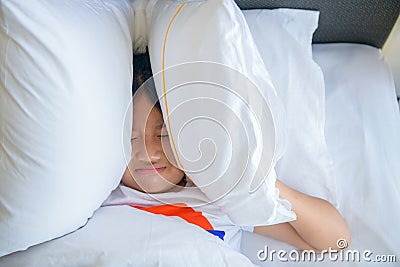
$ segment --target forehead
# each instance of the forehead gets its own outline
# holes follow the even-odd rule
[[[150,99],[145,93],[141,93],[135,95],[133,102],[133,127],[141,125],[144,126],[144,125],[159,128],[163,128],[163,119],[162,114]]]

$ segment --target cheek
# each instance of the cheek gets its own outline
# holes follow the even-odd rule
[[[184,175],[184,172],[181,170],[177,168],[173,167],[169,167],[170,169],[170,170],[166,176],[166,178],[164,175],[164,179],[166,179],[169,183],[174,184],[178,184],[182,179]]]
[[[169,140],[167,140],[163,142],[162,145],[163,152],[167,159],[173,166],[178,167],[177,165],[177,161],[176,160],[171,146]]]
[[[134,180],[128,168],[126,168],[124,173],[122,177],[122,183],[127,186],[134,189],[141,191],[141,189]]]

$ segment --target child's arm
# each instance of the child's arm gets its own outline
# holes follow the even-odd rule
[[[303,250],[317,250],[312,247],[302,239],[293,227],[288,223],[281,223],[273,225],[265,226],[258,226],[254,227],[254,233],[255,233],[270,237],[287,243]]]
[[[337,245],[338,239],[344,239],[349,245],[350,239],[350,232],[343,218],[335,208],[328,202],[324,200],[306,195],[287,186],[277,180],[276,185],[280,192],[280,197],[289,201],[292,205],[292,210],[297,214],[297,219],[291,222],[267,226],[259,226],[254,228],[254,232],[260,234],[268,236],[291,244],[301,249],[311,249],[321,251],[330,247],[333,249],[340,249]]]

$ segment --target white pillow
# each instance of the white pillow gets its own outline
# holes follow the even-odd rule
[[[26,1],[14,0],[5,0],[0,2],[0,60],[1,64],[0,101],[0,256],[64,235],[81,227],[118,184],[126,165],[123,151],[122,128],[125,112],[131,97],[132,67],[132,47],[130,27],[132,16],[129,0],[122,1],[104,0],[100,1],[78,0],[69,1],[47,0]],[[130,146],[125,147],[129,152]]]
[[[305,193],[326,199],[337,206],[336,193],[336,180],[332,160],[327,147],[324,134],[325,116],[325,90],[323,74],[319,66],[313,61],[311,48],[312,36],[318,24],[319,11],[287,9],[277,9],[275,10],[245,10],[244,14],[264,62],[270,73],[278,94],[284,103],[286,109],[288,128],[288,141],[287,150],[276,166],[278,178],[289,185]]]
[[[264,225],[292,220],[296,217],[285,202],[280,200],[275,185],[274,165],[284,149],[285,134],[284,123],[284,109],[271,82],[270,77],[258,52],[242,13],[233,0],[211,0],[201,2],[157,1],[150,2],[147,9],[149,50],[154,77],[165,119],[179,167],[183,168],[194,182],[207,196],[211,201],[215,201],[230,217],[236,223],[242,225]]]

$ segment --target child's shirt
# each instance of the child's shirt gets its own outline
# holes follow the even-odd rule
[[[240,251],[240,247],[242,230],[253,231],[253,227],[242,227],[234,224],[225,213],[222,212],[215,204],[211,203],[205,195],[195,186],[187,186],[176,192],[170,192],[154,194],[149,194],[138,191],[120,184],[111,194],[103,204],[103,206],[116,205],[126,205],[162,216],[169,216],[178,220],[184,220],[201,228],[218,238],[222,239],[228,245],[236,251]]]

